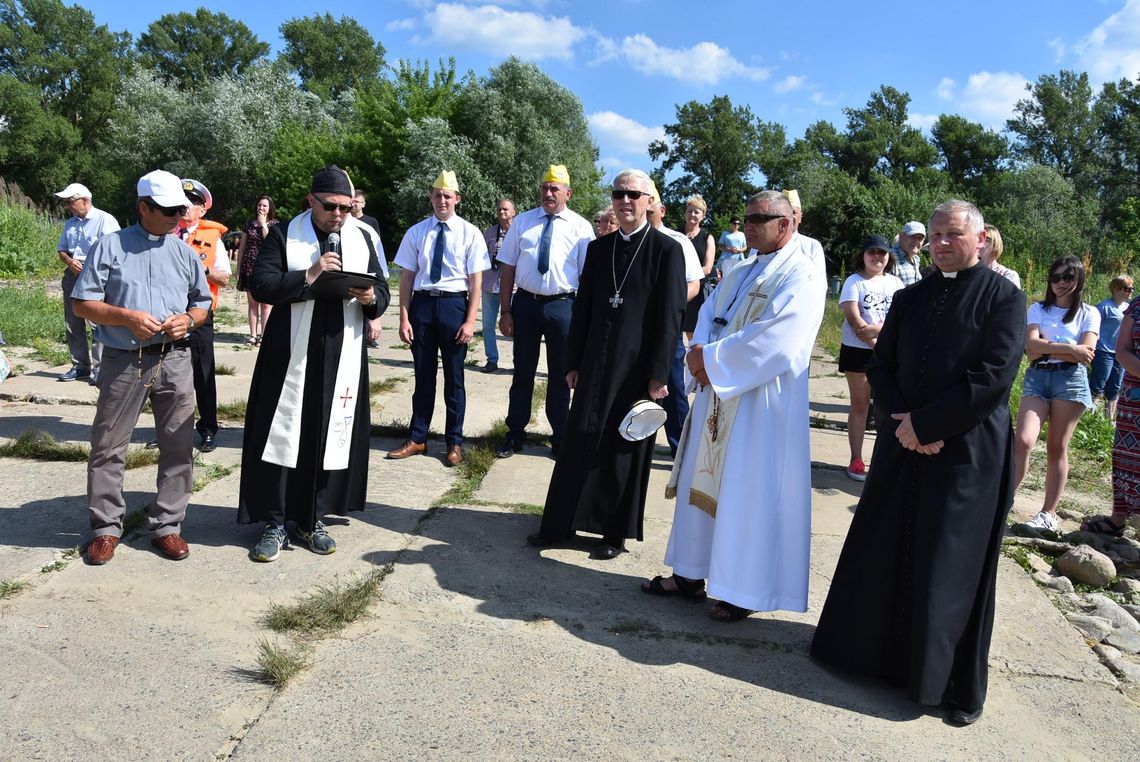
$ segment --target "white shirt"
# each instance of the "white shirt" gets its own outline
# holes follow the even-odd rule
[[[824,285],[826,286],[826,265],[823,246],[819,241],[813,238],[795,232],[792,237],[791,242],[798,245],[800,249],[810,260],[817,269],[823,280]]]
[[[1069,308],[1056,306],[1045,307],[1042,302],[1036,302],[1027,309],[1027,326],[1037,326],[1042,339],[1050,342],[1077,345],[1082,335],[1087,332],[1099,334],[1101,318],[1100,313],[1091,305],[1083,304],[1072,322],[1066,323],[1062,321]],[[1052,358],[1046,362],[1061,362],[1065,360]]]
[[[548,273],[538,273],[538,255],[540,242],[547,220],[546,212],[541,206],[521,213],[516,217],[502,242],[497,257],[499,263],[515,266],[515,286],[538,295],[549,296],[577,291],[580,277],[585,263],[587,245],[595,238],[591,223],[567,207],[553,216],[548,267]]]
[[[64,251],[76,261],[83,262],[97,241],[104,235],[120,230],[120,226],[113,216],[92,206],[84,218],[73,216],[66,221],[56,251]]]
[[[856,302],[862,320],[871,325],[880,324],[884,321],[893,299],[893,294],[904,287],[903,281],[894,275],[885,273],[869,280],[859,273],[854,273],[844,282],[839,299],[840,305],[847,302]],[[872,349],[871,345],[860,339],[845,318],[841,330],[841,344],[866,349]]]
[[[456,292],[469,290],[468,275],[491,269],[490,259],[482,233],[478,228],[456,215],[443,222],[446,227],[444,254],[440,279],[433,284],[430,280],[431,264],[440,220],[434,215],[409,228],[402,240],[394,262],[404,269],[415,273],[413,290],[436,290]]]
[[[681,232],[662,226],[659,230],[678,241],[681,245],[684,254],[685,264],[685,278],[687,283],[703,279],[704,275],[700,260],[690,238]]]

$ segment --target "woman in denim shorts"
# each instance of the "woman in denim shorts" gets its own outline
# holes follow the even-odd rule
[[[1094,407],[1088,385],[1087,366],[1092,360],[1100,323],[1100,315],[1094,308],[1083,303],[1082,296],[1085,279],[1085,269],[1080,259],[1066,255],[1051,265],[1044,299],[1030,306],[1027,317],[1027,351],[1029,366],[1025,373],[1016,429],[1016,479],[1018,487],[1026,475],[1030,455],[1044,422],[1050,421],[1047,443],[1047,464],[1044,506],[1027,524],[1031,527],[1056,531],[1060,528],[1056,512],[1068,475],[1068,445],[1081,415]]]

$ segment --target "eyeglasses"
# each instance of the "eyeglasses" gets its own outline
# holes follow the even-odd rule
[[[762,225],[771,220],[786,219],[786,215],[772,214],[752,213],[754,214],[746,214],[744,217],[745,224]]]
[[[339,211],[342,213],[347,214],[351,213],[353,207],[350,203],[348,205],[332,203],[315,197],[321,207],[327,212],[332,212]]]
[[[615,189],[611,191],[611,198],[614,200],[620,200],[624,198],[636,201],[643,197],[650,197],[651,194],[642,191],[632,190]]]
[[[167,217],[179,217],[185,214],[188,209],[188,206],[168,207],[159,205],[151,200],[148,199],[143,201],[148,207],[154,211],[158,211]]]
[[[1133,293],[1134,291],[1134,287],[1132,286],[1122,286],[1117,289],[1128,293]]]
[[[1075,274],[1071,272],[1062,273],[1057,273],[1051,274],[1049,279],[1050,283],[1063,283],[1061,282],[1070,283],[1075,282],[1076,278]]]

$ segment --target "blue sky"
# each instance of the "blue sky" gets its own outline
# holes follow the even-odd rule
[[[277,52],[283,44],[277,29],[284,20],[326,12],[354,17],[385,45],[389,60],[455,58],[460,73],[472,70],[481,75],[511,53],[539,65],[546,73],[579,96],[601,152],[601,162],[611,173],[627,166],[653,168],[644,147],[674,120],[676,104],[728,94],[735,104],[748,104],[760,118],[784,124],[791,139],[801,136],[808,125],[822,119],[844,127],[843,108],[864,106],[871,92],[885,83],[911,94],[911,123],[926,129],[940,113],[956,113],[1000,130],[1027,82],[1064,68],[1087,71],[1094,82],[1140,77],[1140,0],[1073,0],[1069,3],[961,0],[953,3],[883,2],[676,2],[669,0],[509,0],[437,3],[420,0],[344,0],[331,7],[286,0],[266,4],[228,1],[139,3],[110,0],[81,1],[99,23],[137,35],[162,14],[204,6],[241,20]]]

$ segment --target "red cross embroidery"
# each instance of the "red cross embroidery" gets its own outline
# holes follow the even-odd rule
[[[343,401],[342,408],[346,408],[349,401],[354,398],[349,394],[349,389],[347,386],[345,395],[340,398]]]

